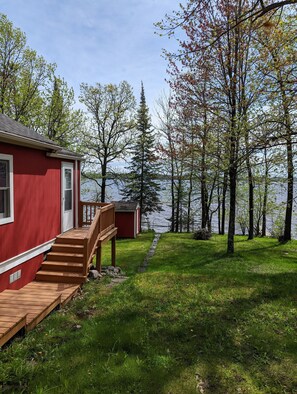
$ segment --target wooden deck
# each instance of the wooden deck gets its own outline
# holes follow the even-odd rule
[[[74,284],[37,282],[33,281],[19,290],[6,290],[0,293],[0,347],[10,340],[11,338],[22,330],[26,332],[31,330],[51,312],[56,308],[66,304],[78,291],[81,286]]]
[[[101,245],[111,239],[111,262],[115,266],[115,242],[117,230],[115,226],[115,209],[113,204],[80,202],[80,208],[79,221],[80,227],[68,231],[58,236],[36,275],[35,280],[19,290],[4,290],[0,295],[0,347],[2,346],[21,330],[28,331],[32,329],[52,311],[59,306],[64,305],[75,295],[82,284],[86,281],[89,269],[93,262],[93,256],[97,256],[97,268],[101,270]]]

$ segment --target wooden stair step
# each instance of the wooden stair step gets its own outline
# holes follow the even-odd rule
[[[66,283],[81,284],[85,282],[86,281],[86,277],[79,273],[72,273],[56,271],[41,271],[43,270],[36,272],[36,281],[58,282]]]
[[[55,241],[55,244],[67,244],[82,245],[84,244],[84,240],[83,238],[69,237],[58,236]]]
[[[54,244],[53,245],[51,250],[52,252],[73,253],[83,253],[83,249],[84,249],[83,245],[70,244],[66,244],[60,243],[62,244],[56,243]]]
[[[71,253],[70,253],[51,252],[47,254],[47,261],[55,261],[70,262],[74,263],[77,262],[79,263],[83,262],[83,254]]]
[[[47,271],[56,271],[75,272],[82,272],[83,268],[83,264],[82,263],[72,262],[52,261],[44,261],[41,266],[41,269]]]

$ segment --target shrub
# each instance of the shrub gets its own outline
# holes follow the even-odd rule
[[[272,219],[272,227],[270,231],[272,239],[273,238],[276,238],[280,241],[278,242],[282,242],[282,238],[284,233],[284,221],[283,216],[281,212],[280,211],[276,217]]]
[[[198,230],[193,234],[193,238],[196,240],[209,240],[211,237],[211,232],[204,228],[202,228]]]

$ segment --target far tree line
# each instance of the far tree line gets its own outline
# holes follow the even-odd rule
[[[172,95],[162,102],[160,115],[166,140],[162,145],[163,152],[168,156],[168,167],[172,174],[184,176],[188,181],[186,194],[192,193],[192,179],[196,179],[200,184],[201,227],[211,230],[211,221],[214,211],[218,214],[219,232],[223,234],[228,215],[228,252],[233,253],[236,218],[240,217],[239,207],[243,204],[239,197],[241,186],[246,185],[246,202],[248,239],[252,239],[256,234],[265,236],[271,189],[271,178],[282,175],[286,183],[287,194],[282,233],[279,238],[284,242],[291,239],[294,196],[294,165],[296,134],[296,91],[297,85],[296,8],[287,6],[295,1],[274,3],[245,0],[224,0],[206,1],[198,0],[187,2],[157,25],[161,33],[179,36],[179,30],[183,31],[183,38],[179,40],[179,49],[177,53],[163,52],[169,64],[170,85],[172,89]],[[183,190],[179,181],[172,184],[175,190],[176,210],[172,211],[178,227],[179,197]],[[261,189],[261,201],[256,201],[257,193]]]
[[[79,99],[86,110],[76,109],[73,89],[56,73],[56,65],[48,63],[27,46],[25,34],[18,29],[2,14],[0,21],[0,111],[30,127],[62,145],[83,153],[86,157],[84,175],[95,182],[99,186],[101,202],[106,200],[106,182],[116,160],[129,158],[126,168],[126,181],[120,190],[125,198],[139,201],[144,215],[161,210],[159,176],[170,180],[170,231],[192,231],[195,217],[199,212],[200,227],[211,232],[213,215],[218,217],[218,232],[223,234],[228,227],[228,252],[234,252],[235,223],[239,224],[250,240],[256,235],[266,236],[268,213],[273,210],[271,181],[275,176],[283,175],[287,184],[287,198],[281,237],[284,241],[291,240],[293,206],[294,164],[296,125],[296,26],[293,10],[274,7],[255,18],[243,17],[256,9],[250,0],[218,0],[208,2],[190,0],[171,16],[167,16],[158,26],[163,33],[177,35],[181,26],[185,39],[179,41],[179,53],[163,52],[168,61],[170,94],[160,98],[157,107],[158,122],[153,127],[142,84],[139,106],[128,82],[124,81],[119,84],[81,84]],[[193,197],[198,189],[200,196],[196,202]]]

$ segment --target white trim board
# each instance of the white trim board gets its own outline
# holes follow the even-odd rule
[[[43,244],[29,250],[16,256],[1,263],[0,264],[0,274],[4,273],[33,258],[45,252],[50,249],[53,244],[55,240],[56,239],[53,239]]]
[[[13,155],[9,155],[0,153],[0,160],[4,160],[9,162],[9,196],[10,216],[8,217],[0,218],[0,225],[3,225],[14,222],[14,186],[13,179],[14,181],[13,164]]]

